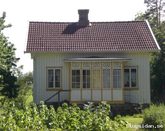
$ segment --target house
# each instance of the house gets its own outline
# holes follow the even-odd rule
[[[127,102],[132,103],[150,103],[150,59],[151,53],[160,51],[160,48],[147,21],[136,21],[102,22],[90,22],[88,18],[89,10],[78,10],[79,16],[79,22],[30,22],[28,36],[26,52],[31,54],[33,60],[34,72],[34,85],[33,92],[34,100],[37,104],[41,101],[62,101],[67,100],[71,102],[100,101],[107,101],[111,103],[123,103]]]

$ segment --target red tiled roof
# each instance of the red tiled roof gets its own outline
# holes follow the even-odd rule
[[[77,23],[51,22],[30,22],[26,52],[82,52],[93,52],[106,51],[110,52],[135,51],[157,51],[160,49],[149,27],[148,22],[144,21],[132,21],[130,22],[91,22],[91,25],[86,27],[79,27]]]

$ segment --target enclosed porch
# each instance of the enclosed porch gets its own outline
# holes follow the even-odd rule
[[[124,86],[124,65],[131,59],[125,58],[73,58],[71,59],[66,59],[65,62],[69,67],[69,89],[70,91],[69,98],[71,102],[76,102],[95,101],[93,102],[102,101],[107,101],[111,103],[124,103],[124,94],[123,90]]]

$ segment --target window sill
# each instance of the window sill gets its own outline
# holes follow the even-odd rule
[[[139,88],[137,87],[124,87],[124,90],[139,90]]]

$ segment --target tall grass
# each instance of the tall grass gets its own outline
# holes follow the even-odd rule
[[[143,124],[145,125],[149,125],[154,126],[152,127],[158,129],[158,128],[162,130],[165,130],[165,105],[163,104],[159,104],[161,105],[152,105],[148,108],[144,110],[144,115]]]

